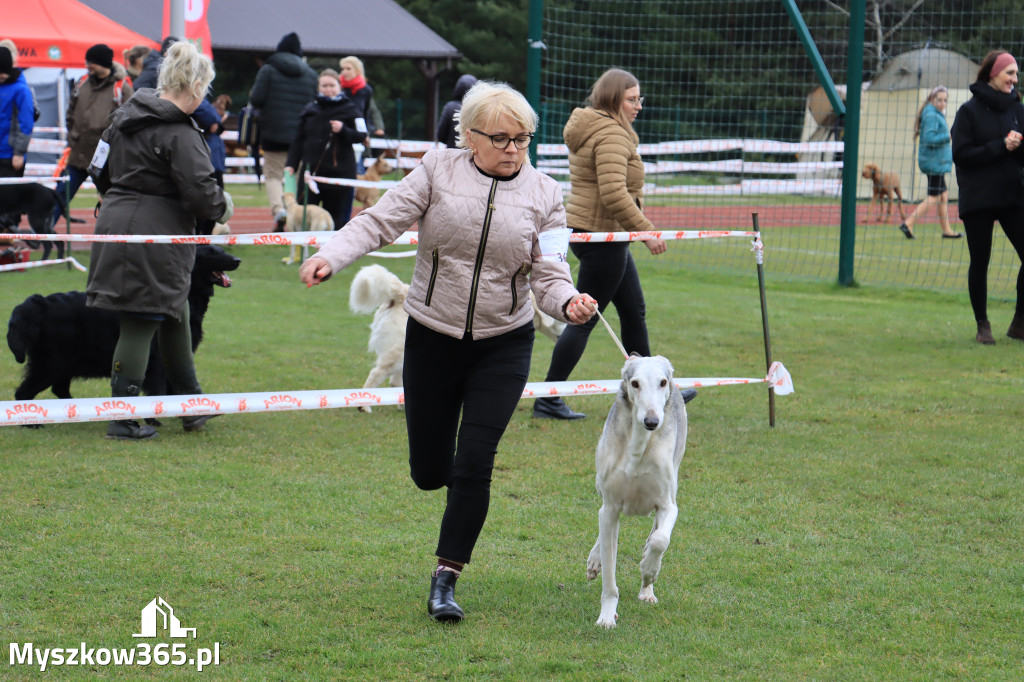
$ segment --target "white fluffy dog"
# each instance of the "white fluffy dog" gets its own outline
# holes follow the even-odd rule
[[[404,343],[408,314],[404,311],[403,306],[409,287],[395,275],[379,264],[362,267],[353,280],[350,291],[349,307],[354,312],[366,314],[374,313],[374,318],[370,326],[371,332],[367,349],[377,354],[377,359],[364,384],[364,389],[381,386],[386,377],[392,386],[401,386],[404,360]],[[359,411],[372,412],[370,407],[359,407]]]
[[[362,267],[353,280],[350,291],[349,307],[355,313],[374,314],[368,348],[377,355],[377,361],[364,383],[364,388],[372,388],[382,385],[386,377],[390,379],[391,386],[401,386],[404,361],[404,344],[406,325],[408,316],[403,307],[409,286],[401,281],[398,277],[379,264]],[[538,310],[532,290],[529,295],[534,309],[534,324],[536,329],[553,340],[557,339],[567,325]],[[370,407],[359,407],[359,411],[372,412]]]
[[[687,432],[687,418],[684,402],[673,381],[673,368],[667,359],[661,356],[643,357],[633,354],[622,368],[622,384],[606,420],[596,451],[596,484],[603,501],[599,514],[599,535],[587,561],[587,578],[594,579],[600,571],[602,578],[601,612],[596,624],[610,629],[616,625],[618,597],[615,572],[620,515],[655,515],[653,527],[644,547],[640,565],[642,582],[638,598],[649,603],[657,603],[652,587],[660,571],[662,557],[668,546],[678,512],[676,501],[679,468],[684,454]]]

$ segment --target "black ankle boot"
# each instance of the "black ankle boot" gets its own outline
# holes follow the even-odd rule
[[[579,412],[574,412],[564,401],[561,397],[556,397],[552,398],[539,398],[535,400],[532,415],[535,418],[544,418],[568,420],[577,420],[586,418],[586,414]]]
[[[109,439],[134,440],[148,439],[157,435],[157,431],[150,425],[140,425],[136,420],[119,420],[109,422],[107,432],[105,437]],[[112,397],[137,397],[140,393],[141,379],[125,379],[121,374],[115,373],[111,380],[111,391]]]
[[[431,585],[428,600],[428,614],[435,620],[441,622],[460,622],[464,617],[464,612],[454,600],[454,589],[458,576],[452,571],[443,570],[431,578]]]

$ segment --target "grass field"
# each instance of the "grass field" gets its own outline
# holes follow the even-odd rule
[[[220,417],[194,435],[169,422],[152,443],[108,442],[101,423],[0,430],[0,628],[5,642],[48,647],[134,647],[140,610],[159,595],[198,636],[186,648],[220,646],[220,664],[201,673],[209,679],[477,680],[856,679],[1020,679],[1024,648],[1018,631],[1024,617],[1020,435],[1024,386],[1024,345],[1003,337],[1013,307],[998,299],[990,306],[997,346],[976,345],[967,296],[794,282],[769,253],[766,268],[774,356],[791,370],[797,393],[777,399],[778,426],[769,430],[764,385],[704,389],[689,407],[690,438],[681,473],[679,521],[657,587],[659,605],[639,604],[637,563],[650,520],[624,520],[619,556],[620,624],[613,632],[596,628],[601,581],[585,581],[585,560],[598,528],[592,455],[610,400],[595,395],[570,401],[590,416],[581,423],[534,422],[524,401],[498,452],[489,519],[457,593],[468,619],[457,627],[437,626],[425,614],[425,601],[443,494],[418,491],[408,479],[403,413],[383,407],[367,416],[348,409]],[[369,318],[347,312],[348,285],[356,267],[309,291],[280,263],[281,247],[238,247],[242,263],[231,289],[216,291],[197,358],[198,376],[207,391],[230,392],[360,387],[373,359],[365,350]],[[677,258],[644,258],[638,248],[654,350],[671,358],[679,376],[762,376],[764,363],[756,276],[729,276],[681,267]],[[3,311],[33,293],[83,289],[86,276],[59,267],[3,275]],[[49,668],[60,679],[197,678],[190,666],[105,666]],[[610,339],[598,329],[574,378],[614,379],[622,361]],[[0,363],[0,384],[10,397],[21,369],[9,354]],[[542,380],[552,345],[538,338],[531,380]],[[3,679],[39,679],[38,667],[4,664]],[[107,381],[73,383],[75,396],[107,396]],[[385,265],[407,280],[412,262],[394,259]]]

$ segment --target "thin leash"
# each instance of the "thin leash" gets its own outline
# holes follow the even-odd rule
[[[629,360],[629,355],[610,325],[599,311],[597,309],[596,314],[604,325],[606,329],[625,359]]]

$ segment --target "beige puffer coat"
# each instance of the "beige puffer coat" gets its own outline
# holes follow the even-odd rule
[[[576,230],[599,232],[628,231],[645,231],[657,229],[642,213],[643,187],[645,175],[641,158],[637,150],[638,138],[606,113],[592,108],[576,108],[564,128],[563,136],[569,149],[569,158],[571,187],[566,206],[568,226]]]
[[[457,338],[471,333],[473,339],[493,337],[528,324],[534,313],[527,296],[531,287],[541,310],[559,320],[566,321],[564,307],[576,293],[567,263],[542,260],[538,237],[542,232],[567,226],[559,183],[525,163],[516,178],[498,181],[482,174],[473,163],[471,151],[463,149],[430,150],[419,165],[396,188],[388,190],[374,206],[358,214],[316,254],[328,261],[334,274],[371,251],[391,243],[415,223],[419,223],[417,258],[404,309],[417,321],[435,331]]]

